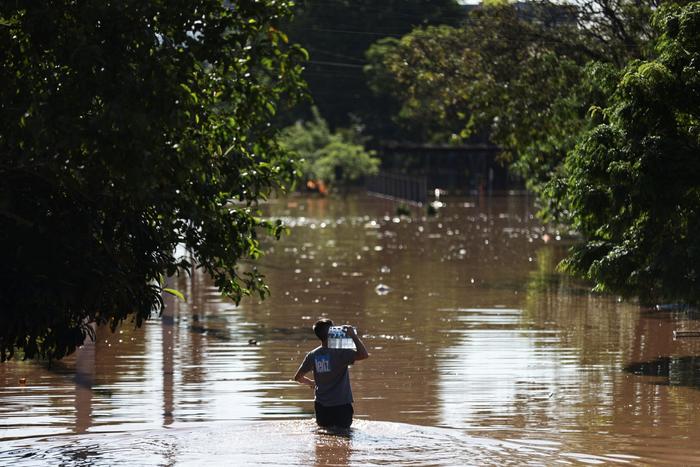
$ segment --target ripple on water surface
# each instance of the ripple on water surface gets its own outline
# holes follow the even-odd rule
[[[498,440],[469,436],[458,430],[428,427],[398,423],[358,420],[349,431],[336,433],[318,429],[312,420],[217,424],[123,434],[54,437],[37,440],[19,440],[7,443],[0,453],[0,457],[16,466],[57,465],[61,464],[84,465],[291,465],[520,465],[528,464],[541,465],[572,461],[595,463],[626,462],[634,458],[588,455],[584,458],[573,453],[561,452],[559,443],[549,442]]]
[[[98,340],[58,363],[9,361],[0,366],[0,465],[243,465],[409,465],[541,465],[595,463],[699,465],[697,442],[700,424],[700,339],[673,339],[673,331],[698,331],[700,317],[686,311],[662,308],[641,313],[636,304],[589,292],[591,286],[557,274],[555,267],[566,251],[567,237],[548,231],[533,219],[531,202],[526,196],[450,202],[433,218],[415,209],[412,218],[395,217],[396,203],[359,196],[343,201],[318,198],[279,200],[264,205],[269,219],[284,218],[292,234],[263,245],[268,254],[256,262],[273,292],[269,299],[245,298],[238,307],[223,298],[202,271],[173,278],[171,286],[187,295],[186,303],[167,295],[165,313],[137,329],[127,322],[114,334],[106,328],[97,328]],[[310,327],[319,315],[356,326],[373,357],[351,368],[357,425],[348,437],[318,433],[310,420],[314,397],[309,388],[289,381],[306,353],[319,344]]]

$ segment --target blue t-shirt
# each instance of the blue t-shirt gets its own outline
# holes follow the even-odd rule
[[[305,373],[313,370],[315,385],[315,401],[326,407],[348,404],[353,402],[352,392],[350,386],[348,366],[355,362],[356,351],[351,349],[333,349],[320,346],[308,353],[301,365],[300,370]]]

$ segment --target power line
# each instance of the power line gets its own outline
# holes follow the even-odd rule
[[[340,58],[344,58],[344,59],[358,62],[361,64],[366,64],[367,62],[363,59],[356,56],[352,56],[318,48],[310,45],[306,45],[305,48],[310,51],[316,52],[321,54]]]
[[[352,68],[354,68],[361,69],[365,67],[362,65],[345,63],[329,61],[309,60],[308,63],[322,65],[326,65],[339,67]]]
[[[399,38],[408,33],[401,34],[397,33],[393,34],[377,32],[364,31],[350,30],[337,29],[323,28],[311,28],[311,31],[318,32],[340,33],[344,34],[367,35],[383,37],[394,37]]]

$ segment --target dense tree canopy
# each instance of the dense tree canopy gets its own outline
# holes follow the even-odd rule
[[[546,1],[516,4],[498,3],[473,10],[464,24],[457,28],[447,26],[419,28],[400,39],[381,39],[369,49],[367,71],[373,91],[390,95],[399,102],[398,122],[429,139],[445,142],[484,132],[503,149],[502,159],[510,162],[535,191],[540,191],[565,158],[566,152],[572,148],[577,134],[586,128],[585,114],[589,105],[597,103],[598,91],[582,78],[588,62],[624,63],[628,58],[639,58],[644,48],[640,35],[646,36],[651,4],[642,2],[634,10],[624,2],[611,3],[605,0],[591,0],[574,6]],[[628,31],[636,31],[632,40],[628,36]]]
[[[607,86],[611,101],[606,109],[594,109],[592,118],[602,118],[602,122],[586,134],[566,162],[565,181],[565,202],[575,226],[583,235],[585,241],[565,263],[568,268],[594,280],[600,289],[627,294],[639,294],[644,301],[679,300],[700,303],[700,3],[694,3],[684,8],[674,6],[665,8],[656,18],[665,33],[658,42],[657,58],[646,61],[634,61],[627,66],[617,81]]]
[[[393,118],[397,124],[412,132],[417,141],[443,141],[451,139],[452,135],[461,133],[468,120],[466,104],[469,100],[470,88],[468,84],[475,78],[474,72],[478,56],[471,48],[465,46],[465,41],[472,39],[465,29],[458,29],[447,26],[436,26],[424,28],[419,28],[399,39],[391,37],[380,39],[368,49],[366,71],[370,88],[377,94],[393,97],[399,104]]]
[[[246,294],[267,292],[257,271],[239,271],[235,265],[241,257],[260,255],[257,238],[260,228],[279,236],[282,226],[258,220],[254,202],[286,182],[295,168],[276,143],[269,122],[282,101],[297,94],[303,51],[289,45],[277,25],[289,11],[288,1],[242,1],[226,8],[220,0],[154,0],[138,2],[1,2],[0,11],[0,240],[6,249],[0,279],[0,358],[5,361],[19,347],[26,357],[61,358],[83,342],[91,322],[116,326],[130,316],[138,325],[162,305],[163,276],[189,269],[192,262],[210,274],[221,291],[237,300]],[[181,244],[192,254],[179,258],[173,251]]]
[[[350,126],[353,122],[353,117],[360,117],[372,135],[389,135],[394,129],[389,115],[395,110],[390,100],[374,96],[367,86],[363,71],[365,52],[372,43],[383,37],[400,37],[418,26],[434,24],[457,24],[467,16],[456,0],[299,0],[295,8],[294,19],[285,29],[289,34],[290,40],[301,44],[309,53],[311,57],[303,75],[314,103],[332,128]],[[294,115],[294,119],[308,120],[312,118],[309,105]]]

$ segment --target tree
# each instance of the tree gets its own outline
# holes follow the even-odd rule
[[[465,30],[446,26],[435,26],[417,29],[399,39],[391,37],[380,39],[369,48],[366,54],[368,63],[365,67],[369,87],[376,94],[392,97],[398,104],[392,117],[395,123],[404,128],[415,140],[445,142],[460,134],[467,123],[468,117],[466,111],[470,93],[469,82],[475,78],[477,56],[474,51],[465,45],[471,38]]]
[[[313,120],[304,122],[300,121],[282,130],[280,140],[281,144],[300,158],[301,162],[301,170],[306,180],[316,180],[347,189],[348,185],[358,180],[362,177],[376,173],[380,162],[374,155],[373,151],[369,151],[364,148],[365,139],[361,135],[358,129],[352,127],[332,132],[327,123],[321,116],[318,109],[312,107]]]
[[[382,97],[374,96],[367,86],[363,70],[365,62],[365,52],[372,43],[381,37],[400,37],[419,25],[446,24],[455,25],[464,20],[466,14],[456,0],[384,0],[380,2],[372,0],[303,0],[298,2],[294,18],[286,28],[291,40],[299,43],[308,50],[311,58],[303,75],[308,84],[313,103],[327,120],[331,128],[346,127],[353,123],[353,116],[361,118],[372,136],[390,135],[395,131],[390,118],[391,102]],[[294,115],[294,119],[308,120],[312,118],[309,104]]]
[[[530,188],[541,194],[554,175],[560,171],[567,152],[572,149],[579,134],[587,129],[586,110],[593,104],[600,104],[601,91],[583,78],[591,61],[618,66],[631,58],[639,58],[645,51],[645,38],[650,35],[646,26],[654,1],[639,2],[598,0],[589,0],[573,4],[562,4],[546,1],[513,4],[494,2],[472,11],[464,24],[457,28],[448,26],[419,28],[399,40],[385,39],[369,48],[367,69],[374,91],[393,96],[401,105],[396,120],[428,140],[453,141],[484,133],[502,149],[501,158],[526,180]],[[558,206],[541,197],[550,215],[559,215]]]
[[[664,32],[657,44],[657,57],[651,60],[631,62],[613,83],[600,83],[610,96],[607,108],[593,108],[591,118],[600,121],[581,141],[567,159],[564,180],[565,202],[575,226],[585,240],[564,263],[565,268],[595,281],[599,290],[607,290],[626,295],[639,295],[644,302],[653,303],[659,300],[678,300],[696,304],[700,303],[700,59],[700,5],[696,2],[683,7],[671,5],[662,9],[655,20]]]
[[[372,153],[365,150],[363,146],[342,140],[336,135],[329,144],[319,150],[317,160],[314,165],[314,169],[320,179],[340,186],[347,190],[348,186],[365,176],[377,173],[379,165],[379,159],[373,157]]]
[[[267,290],[257,270],[240,271],[236,265],[240,258],[260,256],[258,236],[262,228],[278,237],[284,226],[257,218],[256,201],[288,183],[295,165],[278,146],[269,122],[279,106],[298,93],[303,51],[287,42],[277,25],[289,10],[290,2],[266,0],[224,6],[220,0],[154,0],[139,2],[2,2],[0,10],[0,240],[6,248],[0,280],[0,360],[11,358],[18,347],[26,357],[60,358],[76,349],[92,331],[87,323],[109,324],[113,329],[129,317],[138,325],[162,307],[163,277],[188,270],[194,265],[212,276],[217,287],[236,301],[246,294],[265,294]],[[179,244],[192,254],[184,257],[174,255]]]

